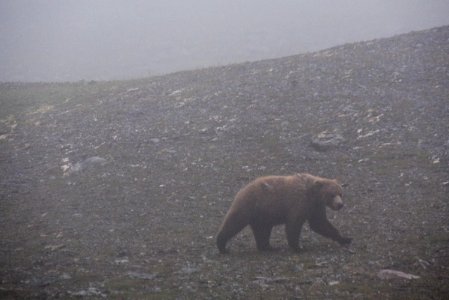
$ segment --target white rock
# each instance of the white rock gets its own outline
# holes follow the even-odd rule
[[[384,269],[380,271],[379,271],[377,275],[380,279],[384,279],[385,280],[389,279],[400,278],[409,280],[414,279],[418,279],[421,277],[419,276],[410,274],[395,270],[388,269]]]

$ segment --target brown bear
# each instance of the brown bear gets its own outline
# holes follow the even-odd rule
[[[303,224],[307,220],[312,230],[343,245],[349,245],[353,239],[341,236],[339,232],[328,220],[326,216],[326,205],[335,211],[343,208],[342,189],[336,180],[328,179],[303,173],[290,176],[268,176],[258,178],[241,189],[237,194],[231,206],[224,219],[217,236],[217,247],[221,253],[226,253],[226,243],[239,232],[249,224],[254,235],[258,250],[262,251],[271,249],[269,241],[272,228],[276,225],[285,224],[285,228],[288,244],[294,251],[299,251],[299,238]]]

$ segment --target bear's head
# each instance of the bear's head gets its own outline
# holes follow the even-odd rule
[[[342,188],[336,180],[323,179],[316,182],[319,188],[319,194],[320,202],[334,210],[339,210],[343,207],[342,192],[343,194]]]

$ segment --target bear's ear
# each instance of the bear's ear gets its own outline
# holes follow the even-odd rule
[[[348,183],[343,182],[340,178],[336,177],[338,178],[333,179],[333,181],[342,187],[344,187],[348,186]]]

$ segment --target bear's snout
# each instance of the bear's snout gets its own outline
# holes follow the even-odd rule
[[[344,205],[341,197],[339,196],[335,196],[333,199],[332,203],[331,208],[335,210],[340,210]]]

